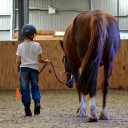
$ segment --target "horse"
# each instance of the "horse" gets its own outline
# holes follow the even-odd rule
[[[113,62],[116,55],[119,47],[120,45],[120,40],[119,29],[118,24],[115,18],[109,13],[105,11],[101,10],[97,10],[95,11],[84,11],[75,16],[67,28],[65,32],[63,40],[61,42],[61,46],[63,50],[65,55],[63,59],[64,64],[65,66],[65,70],[67,74],[67,81],[71,78],[73,73],[73,78],[71,82],[66,85],[70,88],[72,88],[76,83],[76,89],[78,93],[79,101],[79,105],[77,113],[78,116],[83,117],[87,117],[85,101],[86,101],[85,97],[88,93],[89,97],[89,114],[88,121],[91,122],[97,122],[98,119],[96,109],[96,104],[94,98],[96,94],[97,79],[100,66],[104,66],[104,79],[102,87],[102,94],[103,98],[102,103],[102,108],[99,117],[100,120],[108,120],[107,110],[106,105],[106,98],[108,93],[109,87],[109,80],[112,72],[113,66]],[[79,72],[80,66],[82,69],[81,73]]]

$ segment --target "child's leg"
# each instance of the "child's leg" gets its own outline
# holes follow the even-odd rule
[[[32,68],[30,77],[31,83],[31,90],[33,101],[34,99],[35,107],[34,114],[36,115],[40,114],[40,98],[41,98],[39,90],[38,81],[38,71],[33,69]]]
[[[23,67],[22,69],[21,67],[20,76],[20,89],[22,97],[22,102],[25,108],[26,117],[27,116],[31,116],[32,114],[30,109],[30,105],[31,101],[30,95],[29,80],[29,68]]]
[[[33,69],[31,69],[30,77],[31,85],[31,91],[33,100],[35,100],[39,99],[40,101],[41,96],[40,95],[38,83],[38,71]]]

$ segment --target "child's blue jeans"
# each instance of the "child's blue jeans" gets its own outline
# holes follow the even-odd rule
[[[22,103],[23,103],[25,107],[29,107],[31,103],[30,88],[30,84],[29,84],[31,81],[31,87],[32,99],[35,100],[39,99],[39,101],[41,97],[40,95],[38,83],[38,76],[39,72],[36,70],[31,68],[25,67],[21,67],[20,72],[20,89],[22,97]]]

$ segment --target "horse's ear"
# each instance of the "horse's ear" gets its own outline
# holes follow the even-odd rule
[[[63,41],[60,41],[60,45],[62,48],[63,50]]]

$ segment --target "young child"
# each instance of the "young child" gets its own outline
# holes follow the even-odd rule
[[[28,116],[32,116],[32,113],[30,109],[31,99],[30,95],[30,91],[31,89],[32,97],[33,101],[34,99],[34,113],[35,115],[39,115],[40,113],[40,98],[41,98],[39,90],[38,81],[39,70],[38,63],[43,63],[48,64],[51,62],[47,59],[45,60],[41,58],[42,50],[39,43],[33,41],[34,35],[35,37],[36,29],[33,25],[29,24],[28,24],[24,26],[23,25],[22,32],[23,37],[24,35],[25,40],[24,42],[18,45],[18,48],[16,53],[17,57],[16,62],[18,64],[18,68],[20,65],[20,89],[22,97],[22,102],[25,108],[25,115]],[[30,90],[29,82],[31,82],[31,88]]]

